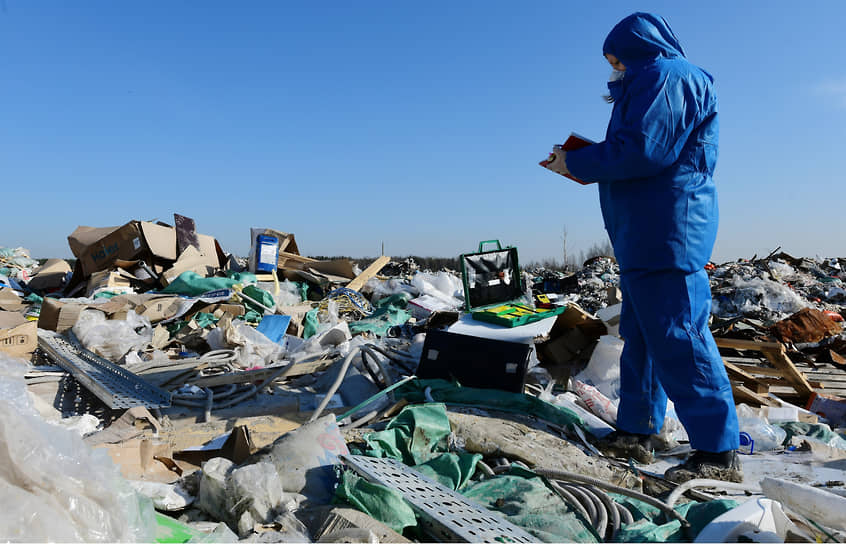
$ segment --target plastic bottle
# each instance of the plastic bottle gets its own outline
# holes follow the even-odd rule
[[[737,407],[738,422],[741,433],[746,433],[752,442],[749,446],[749,453],[756,452],[772,451],[782,446],[787,434],[784,429],[772,425],[764,418],[757,416],[756,412],[746,405],[742,404]]]

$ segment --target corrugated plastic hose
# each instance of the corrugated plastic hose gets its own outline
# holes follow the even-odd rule
[[[583,516],[585,520],[590,520],[590,515],[585,507],[578,498],[556,481],[550,479],[549,482],[555,492],[559,494],[562,498],[572,506]]]
[[[383,377],[383,382],[385,389],[394,383],[393,382],[387,369],[383,362],[376,354],[372,348],[376,347],[372,344],[368,344],[361,346],[362,362],[367,367],[367,363],[365,359],[365,354],[371,358],[377,365]]]
[[[632,514],[626,507],[619,503],[615,502],[616,508],[618,509],[620,517],[620,521],[621,525],[629,524],[634,522]]]
[[[332,397],[338,390],[349,369],[353,360],[359,351],[352,349],[343,360],[342,366],[336,379],[317,408],[308,421],[309,422],[313,422],[318,418],[330,401]]]
[[[281,367],[267,378],[257,387],[251,384],[246,391],[238,395],[232,396],[237,390],[237,385],[231,383],[225,392],[214,395],[209,387],[204,390],[206,393],[204,397],[199,397],[173,394],[172,403],[178,405],[190,407],[203,408],[210,417],[211,409],[225,409],[243,401],[252,396],[275,380],[283,377],[292,370],[294,364],[290,364]],[[215,401],[224,401],[219,403]]]
[[[690,523],[680,514],[664,502],[648,495],[632,490],[611,484],[598,479],[570,472],[537,467],[532,470],[538,474],[550,478],[570,482],[574,481],[594,486],[609,491],[631,497],[651,505],[659,509],[669,517],[678,520],[686,531],[690,527]]]

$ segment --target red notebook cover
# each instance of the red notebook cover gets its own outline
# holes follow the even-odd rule
[[[595,143],[595,142],[572,132],[568,138],[562,146],[563,151],[572,151],[586,147]],[[564,176],[583,185],[587,185],[594,182],[587,182],[577,178],[569,173]],[[550,153],[549,157],[538,164],[545,168],[554,158],[554,154]]]

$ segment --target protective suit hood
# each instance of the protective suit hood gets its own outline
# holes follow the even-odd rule
[[[648,13],[639,12],[626,17],[615,26],[608,35],[603,45],[603,54],[611,54],[617,57],[628,69],[640,67],[659,57],[671,58],[676,57],[685,57],[684,50],[666,21],[662,17]]]

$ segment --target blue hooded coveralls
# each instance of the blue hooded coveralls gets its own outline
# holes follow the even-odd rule
[[[615,55],[626,67],[623,79],[608,83],[614,106],[604,141],[566,154],[566,166],[575,177],[598,183],[602,215],[621,270],[620,285],[623,296],[620,333],[625,340],[621,361],[621,394],[617,427],[630,433],[653,434],[662,429],[668,395],[696,450],[719,452],[738,448],[739,433],[731,386],[716,345],[708,327],[711,299],[709,280],[705,269],[716,238],[718,215],[716,191],[712,177],[716,163],[718,134],[717,103],[711,75],[687,61],[679,42],[663,17],[637,12],[617,24],[604,42],[603,53]]]

